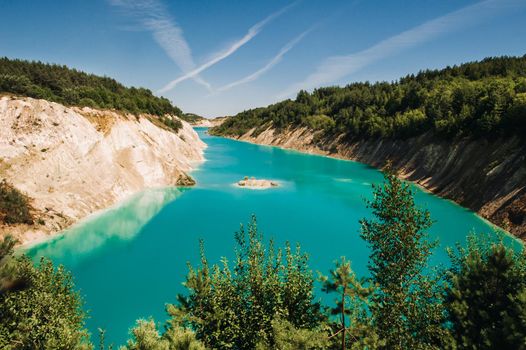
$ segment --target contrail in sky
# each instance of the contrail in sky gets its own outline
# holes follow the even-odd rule
[[[281,61],[284,55],[289,51],[297,44],[309,33],[315,28],[312,27],[295,38],[286,44],[267,64],[255,72],[239,80],[233,82],[217,89],[218,92],[225,91],[237,86],[248,83],[257,79],[262,75],[272,68]]]
[[[429,21],[386,39],[362,51],[344,56],[333,56],[326,59],[304,80],[290,86],[278,95],[276,99],[282,99],[290,97],[302,89],[310,89],[332,83],[361,69],[370,64],[433,39],[445,33],[450,32],[475,23],[487,18],[495,16],[504,11],[513,9],[521,5],[525,5],[526,1],[514,0],[487,0],[460,9]]]
[[[193,60],[191,50],[187,42],[184,37],[182,28],[169,16],[163,4],[156,0],[110,0],[111,4],[126,10],[128,14],[138,19],[141,25],[152,33],[154,39],[159,45],[185,74],[195,69],[196,65]],[[193,80],[204,86],[211,92],[211,85],[197,74],[192,76]]]
[[[221,61],[233,54],[240,48],[251,40],[270,22],[284,13],[297,4],[297,2],[295,2],[270,15],[261,21],[250,27],[247,33],[243,37],[215,55],[207,62],[176,79],[171,81],[158,91],[162,93],[166,92],[172,89],[181,82],[194,77],[200,73]]]

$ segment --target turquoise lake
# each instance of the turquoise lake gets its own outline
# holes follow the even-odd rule
[[[241,223],[247,223],[253,213],[257,215],[258,225],[267,239],[273,237],[279,246],[286,241],[299,242],[303,251],[309,253],[311,269],[327,274],[335,260],[344,255],[352,260],[354,270],[360,275],[366,274],[368,250],[359,235],[359,220],[370,215],[364,203],[364,198],[371,198],[372,191],[371,184],[381,182],[383,178],[379,171],[360,163],[304,154],[272,147],[255,145],[207,135],[204,128],[197,128],[198,133],[208,145],[205,154],[207,161],[192,173],[198,184],[192,189],[158,189],[146,191],[115,207],[87,219],[69,230],[66,235],[32,248],[28,253],[35,259],[45,255],[71,270],[77,286],[85,300],[90,317],[87,323],[94,341],[98,343],[97,328],[106,328],[107,343],[122,344],[128,337],[128,330],[138,318],[154,317],[158,322],[165,321],[164,304],[175,302],[177,293],[184,292],[183,282],[187,272],[187,263],[198,264],[199,238],[204,239],[208,260],[215,263],[222,257],[232,258],[234,243],[233,235]],[[435,251],[431,261],[433,265],[448,263],[445,247],[464,241],[469,232],[493,232],[492,226],[473,213],[451,202],[434,196],[415,187],[417,204],[429,210],[435,223],[430,231],[432,238],[439,239],[440,245]],[[266,190],[253,190],[238,188],[232,185],[246,175],[280,181],[281,187]]]

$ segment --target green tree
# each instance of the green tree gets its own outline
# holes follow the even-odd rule
[[[17,260],[13,257],[14,247],[17,242],[15,239],[10,236],[5,236],[0,244],[0,297],[4,292],[19,290],[26,288],[29,282],[27,276],[22,275],[17,266]]]
[[[293,326],[290,322],[284,320],[276,319],[272,321],[273,336],[275,343],[273,347],[261,342],[256,345],[256,350],[316,350],[327,349],[330,345],[327,333],[327,331],[321,327],[317,327],[313,329],[299,329]]]
[[[189,291],[189,296],[179,296],[180,308],[186,315],[191,328],[195,330],[198,338],[204,342],[207,347],[220,349],[224,348],[253,349],[259,343],[275,346],[272,321],[279,318],[298,328],[312,329],[319,325],[322,318],[319,304],[314,301],[312,274],[307,265],[307,256],[300,251],[299,245],[294,253],[287,244],[285,251],[285,263],[282,262],[282,250],[275,251],[272,240],[267,247],[263,242],[263,237],[257,226],[254,216],[246,231],[242,226],[235,236],[237,244],[235,265],[232,270],[227,260],[223,259],[221,265],[210,266],[201,247],[201,267],[195,269],[191,267],[185,284]]]
[[[374,187],[374,199],[367,204],[372,210],[373,218],[361,220],[361,236],[368,243],[371,250],[369,265],[372,284],[375,288],[372,294],[370,310],[374,325],[381,339],[385,341],[385,349],[440,349],[448,337],[448,331],[442,327],[444,315],[441,299],[440,280],[429,271],[424,272],[431,250],[437,243],[428,241],[426,231],[432,223],[428,212],[417,208],[409,185],[401,181],[393,173],[386,171],[384,184]]]
[[[339,317],[339,322],[333,330],[334,332],[331,338],[338,336],[341,338],[341,349],[345,350],[348,344],[352,344],[350,348],[357,349],[364,348],[365,342],[369,342],[367,349],[374,349],[370,343],[372,339],[378,339],[372,328],[368,314],[368,300],[373,288],[363,286],[362,282],[357,279],[355,274],[351,268],[351,263],[342,256],[341,261],[336,262],[336,268],[330,271],[330,277],[321,276],[322,288],[324,292],[337,294],[336,305],[329,309],[331,315]]]
[[[168,322],[164,333],[162,334],[158,331],[157,327],[153,319],[146,320],[141,319],[136,321],[136,326],[130,330],[133,339],[128,340],[127,345],[120,348],[120,350],[205,350],[203,344],[195,338],[195,333],[190,330],[172,322]]]
[[[36,267],[26,256],[16,257],[16,274],[28,279],[26,288],[8,290],[0,295],[0,348],[5,349],[82,349],[91,348],[88,340],[88,334],[84,327],[85,314],[82,308],[82,301],[79,294],[75,291],[71,276],[61,265],[56,269],[48,259],[42,259]]]
[[[467,248],[463,248],[459,245],[456,252],[450,250],[450,255],[452,262],[452,267],[449,272],[445,303],[451,325],[452,332],[458,349],[526,349],[526,256],[505,245],[502,240],[495,240],[487,236],[477,237],[473,235],[468,238]]]

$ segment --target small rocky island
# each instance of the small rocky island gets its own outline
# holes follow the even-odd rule
[[[275,181],[263,179],[257,179],[254,177],[249,178],[248,176],[245,176],[243,180],[238,181],[236,185],[240,187],[251,189],[266,189],[279,186],[277,185],[279,184]]]

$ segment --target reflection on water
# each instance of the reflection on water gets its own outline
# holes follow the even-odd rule
[[[181,194],[181,190],[174,188],[161,188],[157,189],[150,189],[135,195],[119,205],[89,217],[65,231],[58,237],[31,248],[27,253],[36,260],[43,256],[52,256],[56,260],[70,264],[77,262],[83,257],[101,248],[110,241],[126,241],[131,239],[139,233],[143,227],[147,223],[168,203],[172,201]]]

